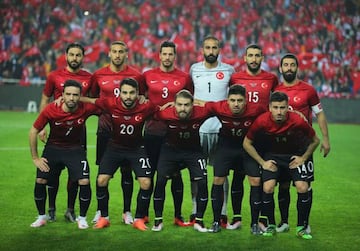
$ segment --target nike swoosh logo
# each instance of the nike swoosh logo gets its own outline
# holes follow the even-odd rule
[[[227,121],[221,120],[221,122],[225,124],[229,123],[231,122]]]
[[[113,114],[112,114],[112,117],[114,118],[118,118],[121,117]]]
[[[171,128],[177,128],[177,126],[171,125],[168,126]]]
[[[57,126],[62,124],[62,122],[55,122],[55,126],[56,124]]]
[[[145,173],[146,175],[151,174],[151,171],[146,171]]]
[[[83,175],[89,175],[89,173],[83,173]]]
[[[109,83],[109,81],[102,81],[102,85],[105,85]]]
[[[156,80],[151,80],[150,82],[151,84],[159,82]]]
[[[307,178],[309,176],[305,175],[301,175],[301,178]]]

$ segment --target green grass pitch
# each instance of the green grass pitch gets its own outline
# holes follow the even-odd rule
[[[192,228],[180,228],[173,225],[173,210],[172,199],[168,184],[164,215],[164,231],[156,233],[151,231],[141,232],[121,223],[122,197],[119,171],[110,182],[110,212],[111,226],[106,229],[96,230],[91,228],[84,230],[77,229],[77,225],[64,222],[63,216],[66,206],[66,189],[67,171],[63,172],[57,202],[57,222],[48,224],[42,228],[34,229],[29,226],[37,214],[33,198],[33,189],[35,178],[35,168],[31,161],[28,144],[28,132],[37,114],[21,112],[6,112],[2,111],[0,117],[0,250],[205,250],[359,250],[360,239],[357,235],[360,229],[360,219],[359,215],[360,201],[359,189],[360,167],[358,159],[360,140],[360,125],[348,125],[330,124],[331,153],[327,158],[323,158],[317,148],[315,156],[315,167],[314,198],[310,221],[313,237],[309,242],[295,237],[296,213],[296,197],[295,188],[291,190],[290,232],[276,235],[272,238],[251,235],[249,229],[250,220],[249,205],[249,184],[245,180],[245,194],[242,207],[243,223],[242,229],[233,231],[224,230],[217,234],[195,232]],[[88,120],[88,157],[91,168],[92,200],[88,215],[89,223],[96,209],[95,180],[97,169],[95,162],[95,150],[97,117],[93,117]],[[188,173],[184,169],[183,176],[185,185],[183,209],[183,216],[188,217],[191,212],[191,200]],[[205,216],[205,224],[209,227],[213,219],[210,199]],[[135,209],[135,199],[139,185],[135,184],[132,208],[134,215]],[[153,223],[153,208],[151,202],[149,228]],[[210,166],[208,183],[210,189],[212,181],[212,170]],[[230,200],[228,206],[229,218],[233,217]],[[276,207],[276,219],[279,220],[279,213]],[[39,142],[39,153],[44,145]],[[313,127],[318,131],[318,124]]]

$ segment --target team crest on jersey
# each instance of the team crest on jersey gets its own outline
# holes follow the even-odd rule
[[[220,71],[221,72],[217,72],[216,75],[216,77],[217,79],[222,80],[224,77],[224,73]]]
[[[268,88],[268,84],[264,82],[262,84],[261,82],[261,86],[263,89],[267,89]]]
[[[249,120],[244,122],[244,126],[249,127],[252,123],[253,122]]]
[[[200,126],[200,124],[193,124],[192,128],[193,126],[193,129],[198,129]]]
[[[82,81],[82,86],[85,87],[89,86],[88,85],[88,83],[84,81],[83,83]]]
[[[173,84],[176,86],[180,85],[180,82],[176,80],[175,80]]]
[[[301,98],[297,96],[296,95],[293,99],[294,102],[296,103],[301,102]]]
[[[83,124],[84,123],[84,119],[81,118],[77,120],[78,125],[79,124]]]
[[[130,120],[131,118],[131,116],[124,116],[125,121],[126,120]]]
[[[142,121],[142,116],[141,115],[137,115],[136,117],[135,115],[135,121]]]

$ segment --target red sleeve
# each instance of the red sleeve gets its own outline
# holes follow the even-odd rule
[[[54,95],[55,85],[54,72],[53,72],[49,74],[46,80],[46,82],[43,90],[43,94],[48,97],[52,97]]]
[[[99,97],[100,92],[100,88],[99,88],[97,79],[96,74],[93,74],[90,81],[91,81],[91,86],[90,93],[91,97]]]

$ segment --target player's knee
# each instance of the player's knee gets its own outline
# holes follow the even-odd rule
[[[78,182],[79,185],[88,185],[90,183],[89,179],[79,179]]]
[[[144,190],[149,190],[151,185],[151,179],[149,178],[145,178],[147,177],[139,178],[138,176],[139,185],[140,183],[140,188]]]
[[[260,177],[256,177],[248,176],[248,179],[251,186],[259,186],[261,185],[261,181]]]
[[[214,176],[213,183],[215,185],[223,185],[226,179],[226,177],[222,177]]]
[[[99,175],[97,179],[97,185],[101,187],[104,187],[108,185],[109,177],[108,175]]]
[[[263,191],[266,193],[273,193],[274,191],[275,183],[276,182],[271,180],[269,181],[264,182],[263,187]]]
[[[304,193],[308,192],[308,183],[304,181],[296,181],[295,184],[296,188],[298,193]]]
[[[47,184],[47,180],[42,178],[36,178],[36,183],[41,184]]]

